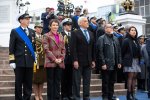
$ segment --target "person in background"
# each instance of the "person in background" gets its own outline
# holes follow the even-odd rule
[[[35,46],[33,42],[31,41],[34,41],[34,37],[35,33],[33,29],[28,28],[30,22],[30,18],[33,18],[30,15],[25,13],[20,16],[19,16],[18,20],[20,24],[20,26],[18,28],[12,29],[10,34],[9,49],[9,59],[10,67],[14,69],[15,77],[15,100],[30,100],[30,99],[32,92],[32,85],[33,71],[33,67],[35,59],[35,53],[34,55],[35,47]],[[23,90],[23,94],[22,92]]]
[[[125,34],[124,27],[123,26],[119,26],[121,27],[117,28],[118,29],[116,34],[116,32],[114,32],[114,37],[115,35],[118,39],[120,44],[120,46],[122,46],[122,42],[124,39],[124,32]],[[117,69],[117,82],[120,83],[125,82],[125,74],[123,72],[123,67],[119,68],[121,69]],[[115,28],[117,27],[115,27],[114,30],[117,30]]]
[[[47,100],[59,100],[61,99],[60,94],[60,85],[61,83],[62,69],[66,68],[65,67],[64,63],[65,53],[65,45],[64,40],[62,35],[58,33],[59,21],[56,19],[52,19],[49,24],[50,31],[48,33],[44,34],[43,39],[43,45],[45,53],[45,65],[44,67],[46,68],[47,78]]]
[[[96,45],[98,40],[99,37],[105,34],[104,26],[106,25],[106,21],[102,18],[100,18],[98,24],[96,32],[95,43]],[[98,61],[98,55],[97,44],[96,46],[96,69],[95,67],[96,71],[96,74],[99,74],[100,72],[100,66],[99,66],[101,62]]]
[[[84,9],[83,10],[83,14],[79,15],[82,16],[89,18],[88,13],[89,15],[88,9],[86,8]]]
[[[141,69],[139,63],[141,55],[139,54],[141,54],[140,51],[140,47],[139,43],[137,39],[138,34],[137,30],[134,26],[130,26],[132,27],[129,27],[128,34],[127,32],[126,37],[123,41],[122,46],[122,61],[123,59],[122,63],[124,67],[124,72],[126,73],[127,77],[127,100],[134,100],[136,99],[135,94],[135,90],[137,75],[137,73],[141,72]]]
[[[43,22],[43,30],[44,34],[50,31],[48,25],[49,27],[49,23],[51,19],[56,19],[57,17],[58,16],[54,15],[54,8],[50,8],[48,7],[47,6],[46,11],[47,12],[43,13],[42,12],[41,19]]]
[[[72,18],[72,30],[75,30],[80,28],[78,24],[78,20],[81,14],[81,10],[82,10],[78,5],[75,9],[75,14]]]
[[[120,47],[122,44],[123,39],[124,41],[125,30],[126,29],[122,26],[121,25],[118,29],[118,35],[117,36],[120,43]]]
[[[89,27],[88,29],[93,33],[95,41],[96,41],[96,33],[98,26],[97,28],[97,23],[96,22],[97,18],[95,16],[90,18]]]
[[[148,59],[149,59],[148,56],[147,49],[146,51],[145,37],[146,36],[142,35],[138,37],[138,40],[140,44],[141,48],[141,58],[140,63],[141,69],[141,73],[139,73],[138,78],[138,89],[145,90],[145,82],[147,82],[146,79],[147,75],[146,77],[147,73],[147,69],[146,71],[149,62]]]
[[[61,20],[64,20],[64,15],[63,14],[59,12],[58,14],[57,12],[57,17],[60,23],[63,21]],[[60,31],[60,34],[63,30],[63,26],[60,24],[58,30],[59,33]]]
[[[102,19],[101,19],[100,23],[98,24],[100,24],[96,32],[96,41],[97,41],[99,37],[105,34],[104,26],[106,25],[106,20]]]
[[[45,52],[44,54],[42,40],[43,39],[42,30],[43,27],[39,24],[37,23],[34,27],[36,35],[35,33],[35,43],[36,51],[37,59],[36,57],[37,63],[37,65],[35,69],[34,67],[33,80],[33,90],[35,94],[35,100],[43,100],[43,99],[42,95],[44,82],[46,82],[46,72],[44,68],[45,56]]]
[[[98,56],[98,61],[101,62],[99,66],[101,67],[102,81],[102,96],[103,100],[111,100],[113,99],[114,89],[114,84],[116,80],[116,74],[117,68],[121,68],[121,50],[119,42],[117,38],[117,37],[114,36],[113,32],[113,28],[111,24],[106,24],[104,28],[105,30],[105,34],[99,37],[98,42],[97,40]]]
[[[71,45],[71,32],[72,20],[69,18],[65,18],[62,22],[63,30],[62,34],[64,38],[65,46],[66,50],[65,61],[64,59],[65,64],[65,68],[62,73],[62,77],[61,90],[62,100],[70,100],[74,99],[72,97],[72,78],[73,74],[72,76],[73,70],[72,64],[71,49],[70,51]]]
[[[149,99],[150,97],[150,38],[148,38],[146,42],[146,48],[148,55],[149,59],[149,63],[147,68],[148,70],[148,93],[147,94]]]
[[[80,27],[79,29],[72,32],[71,35],[71,53],[73,64],[73,94],[74,100],[80,100],[80,93],[81,77],[83,78],[83,100],[90,100],[90,89],[91,71],[93,67],[94,69],[95,65],[95,45],[93,33],[86,29],[90,26],[89,25],[87,17],[80,17],[78,20],[78,24]]]
[[[114,23],[113,28],[114,33],[118,33],[118,28],[119,28],[117,24],[115,24]]]

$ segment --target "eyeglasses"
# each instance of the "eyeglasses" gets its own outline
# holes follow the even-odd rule
[[[105,28],[114,28],[112,26],[108,26]]]
[[[78,12],[82,12],[80,11],[75,11]]]

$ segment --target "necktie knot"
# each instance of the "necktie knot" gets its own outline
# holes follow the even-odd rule
[[[29,34],[26,28],[25,27],[24,31],[28,36]]]
[[[24,29],[24,32],[28,31],[26,30],[28,29]]]
[[[87,31],[88,30],[84,30],[85,34]]]

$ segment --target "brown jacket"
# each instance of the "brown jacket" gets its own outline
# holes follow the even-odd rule
[[[65,68],[64,64],[65,52],[65,46],[64,42],[63,37],[60,33],[59,36],[59,40],[60,42],[58,43],[56,42],[54,34],[51,32],[44,34],[43,43],[43,45],[45,53],[45,67],[54,67],[59,66],[61,68]],[[61,59],[62,61],[63,62],[57,65],[55,62],[56,59]]]

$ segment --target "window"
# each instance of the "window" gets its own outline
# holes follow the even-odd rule
[[[150,36],[150,24],[146,24],[146,28],[145,26],[146,31],[146,35],[149,36]]]
[[[139,7],[139,1],[137,0],[135,0],[135,7]]]
[[[150,17],[146,17],[146,23],[150,23]]]
[[[139,14],[139,8],[138,7],[134,7],[136,8],[134,9],[136,14],[140,15]]]
[[[140,6],[140,14],[141,16],[145,16],[145,14],[144,10],[145,12],[144,7],[143,5],[141,8]]]
[[[149,0],[145,0],[145,5],[149,5],[150,3],[150,1]]]
[[[144,0],[140,0],[140,6],[144,6]]]
[[[149,5],[146,5],[145,8],[145,16],[150,16],[150,10],[148,9],[150,9]]]

